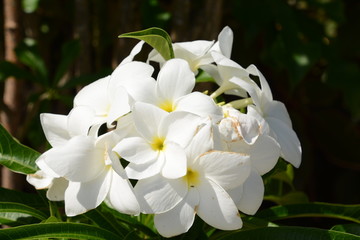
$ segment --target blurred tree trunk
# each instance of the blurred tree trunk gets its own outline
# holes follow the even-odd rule
[[[5,81],[3,93],[1,116],[1,124],[15,137],[18,135],[23,116],[24,105],[23,102],[23,81],[10,77]],[[3,0],[4,20],[4,59],[17,64],[18,62],[14,49],[20,41],[22,36],[22,30],[20,25],[19,25],[21,17],[21,0]],[[2,187],[13,189],[21,189],[23,185],[23,176],[14,173],[3,167],[1,173]]]
[[[179,0],[174,0],[172,7],[172,16],[173,14],[171,36],[174,42],[181,41],[188,41],[197,39],[210,40],[214,40],[217,36],[222,27],[221,25],[223,16],[223,0],[205,0],[201,1]]]
[[[117,4],[111,3],[109,6],[109,11],[111,18],[109,21],[113,25],[109,25],[111,31],[117,30],[111,33],[114,37],[113,43],[114,49],[112,59],[112,67],[114,68],[129,54],[131,50],[138,41],[134,40],[121,38],[117,38],[118,35],[129,32],[140,30],[141,26],[141,0],[134,0],[130,1],[126,0],[120,0],[115,2]]]
[[[81,50],[80,55],[77,60],[75,64],[75,75],[77,76],[90,73],[91,65],[91,39],[90,12],[90,6],[88,0],[75,0],[75,8],[74,31],[74,38],[80,41]]]

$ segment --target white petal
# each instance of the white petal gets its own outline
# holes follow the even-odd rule
[[[286,124],[288,125],[288,127],[292,128],[292,123],[289,115],[287,110],[285,106],[282,102],[276,101],[271,101],[266,104],[264,111],[266,113],[266,117],[271,117],[276,118],[282,121]]]
[[[126,167],[125,169],[126,173],[130,179],[142,179],[151,177],[161,172],[161,170],[164,164],[164,158],[162,157],[161,158],[150,161],[143,164],[139,164],[129,163]],[[159,155],[161,156],[164,154]]]
[[[162,172],[163,177],[167,178],[174,179],[182,177],[186,174],[187,170],[187,160],[186,155],[184,149],[179,146],[178,144],[171,142],[167,142],[166,144],[166,148],[164,152],[165,156],[165,163],[163,167]]]
[[[166,179],[160,175],[156,175],[145,179],[139,180],[134,188],[135,193],[138,198],[143,213],[154,213],[156,214],[165,212],[173,208],[184,198],[187,193],[188,188],[185,180],[181,179]]]
[[[143,164],[147,162],[152,161],[158,157],[158,151],[153,150],[148,142],[143,139],[144,138],[138,137],[131,137],[121,140],[113,149],[113,151],[117,152],[120,156],[130,162],[132,162],[136,164]]]
[[[40,155],[41,156],[37,159],[36,160],[36,164],[40,169],[41,170],[47,175],[54,178],[59,178],[60,176],[60,175],[54,172],[48,165],[45,160],[46,160],[48,153],[51,157],[51,155],[54,150],[54,148],[50,149],[44,153]]]
[[[151,76],[154,70],[152,66],[141,62],[134,61],[124,64],[119,65],[112,74],[109,87],[109,91],[111,91],[118,88],[118,86],[123,86],[132,98],[137,101],[146,101],[144,102],[154,101],[155,87],[155,80]]]
[[[167,141],[177,142],[180,146],[185,147],[189,142],[195,134],[197,130],[201,120],[199,116],[197,115],[186,112],[176,111],[177,112],[172,112],[166,116],[160,124],[159,129],[159,135],[165,137]]]
[[[241,78],[236,77],[232,77],[229,81],[232,83],[233,83],[241,88],[246,90],[249,94],[253,101],[256,106],[261,107],[261,91],[259,87],[257,86],[255,82],[250,82],[245,80]]]
[[[124,88],[123,87],[119,87],[115,92],[116,92],[114,98],[112,99],[111,106],[108,113],[107,118],[107,125],[109,129],[112,125],[112,123],[127,113],[131,110],[130,102],[128,94]]]
[[[89,182],[69,182],[69,185],[65,192],[65,212],[67,216],[74,216],[78,215],[95,208],[101,204],[107,195],[110,187],[111,176],[107,171],[103,171],[98,177],[93,180]]]
[[[228,58],[230,58],[232,49],[233,41],[233,33],[230,27],[227,26],[223,28],[218,37],[219,46],[222,54]]]
[[[244,213],[254,215],[259,208],[263,200],[264,192],[264,184],[261,177],[257,172],[253,170],[247,180],[244,182],[242,192],[242,196],[241,198],[236,204],[239,210]]]
[[[260,81],[262,94],[268,101],[272,101],[273,100],[273,96],[272,95],[271,90],[265,78],[261,72],[259,71],[255,65],[250,65],[246,70],[253,75],[258,76]]]
[[[71,138],[68,132],[67,125],[67,116],[63,115],[55,114],[43,113],[41,114],[40,115],[40,119],[43,130],[47,140],[53,147],[60,146],[66,143],[67,140]]]
[[[123,60],[120,64],[120,65],[133,61],[134,57],[141,51],[142,47],[145,42],[144,41],[140,41],[139,43],[135,45],[133,49],[131,50],[130,55],[123,59]]]
[[[242,227],[242,221],[239,214],[238,210],[233,201],[227,192],[222,188],[215,183],[211,181],[206,182],[202,182],[201,186],[197,188],[199,192],[200,198],[200,202],[198,206],[197,212],[198,216],[204,220],[208,224],[216,228],[224,230],[233,230],[238,229]]]
[[[136,215],[140,213],[140,208],[137,200],[134,193],[133,188],[127,179],[125,179],[118,175],[115,171],[111,170],[112,178],[112,180],[110,188],[108,195],[108,199],[112,207],[116,209],[118,211],[122,213],[134,215]]]
[[[245,114],[241,114],[238,116],[239,124],[240,124],[239,127],[241,134],[245,142],[249,144],[253,144],[255,142],[259,135],[259,125],[257,120],[253,117],[249,115]]]
[[[52,185],[51,185],[46,194],[47,198],[52,201],[63,201],[65,198],[65,192],[68,186],[69,181],[63,178],[55,178],[53,181]]]
[[[189,160],[193,160],[195,159],[202,154],[213,149],[214,145],[213,140],[213,129],[210,120],[208,120],[201,126],[199,126],[198,130],[194,137],[192,139],[191,143],[187,146],[185,150],[188,158]]]
[[[176,110],[179,111],[184,111],[199,115],[199,116],[206,117],[210,116],[213,120],[214,122],[218,121],[223,118],[223,114],[221,108],[215,104],[215,103],[211,97],[202,93],[198,92],[194,92],[180,98],[176,101]]]
[[[115,69],[111,75],[111,84],[115,84],[115,86],[119,83],[126,86],[128,84],[134,79],[140,79],[147,78],[151,76],[154,70],[152,66],[142,62],[134,61],[125,64],[121,64]]]
[[[249,160],[249,156],[244,154],[231,152],[211,151],[200,156],[197,161],[198,169],[202,172],[205,177],[210,179],[218,184],[225,189],[230,189],[242,184],[246,179],[249,175],[251,170],[251,165]]]
[[[163,118],[165,118],[168,114],[167,112],[151,104],[144,103],[140,102],[137,102],[134,107],[133,113],[133,117],[135,124],[136,127],[139,133],[146,139],[150,142],[152,141],[154,137],[158,137],[158,131],[159,125]]]
[[[41,170],[39,170],[33,174],[30,174],[26,176],[26,180],[37,189],[42,189],[49,188],[50,184],[51,185],[54,178],[48,175],[43,171]]]
[[[109,103],[108,94],[108,85],[110,81],[110,76],[109,76],[102,78],[86,86],[80,90],[77,94],[74,99],[74,107],[79,106],[87,106],[93,109],[96,113],[96,115],[106,115]]]
[[[69,131],[70,136],[77,136],[81,135],[85,136],[88,134],[90,127],[94,124],[95,114],[94,110],[87,106],[77,106],[71,110],[68,116],[68,123],[67,127]]]
[[[197,57],[200,57],[207,53],[213,45],[215,41],[197,40],[195,41],[185,42],[181,42],[173,44],[174,49],[175,53],[175,57],[179,58],[183,58],[177,54],[179,49],[183,49],[190,53],[191,53]]]
[[[184,60],[180,59],[172,59],[167,61],[160,71],[158,75],[157,82],[157,92],[162,99],[167,100],[174,100],[180,97],[190,93],[193,89],[195,85],[195,78],[194,74],[191,70],[188,63]]]
[[[165,237],[170,237],[178,235],[184,233],[188,231],[192,225],[194,221],[196,212],[195,211],[195,207],[199,202],[199,198],[197,190],[193,188],[190,188],[188,193],[185,199],[178,204],[172,209],[164,213],[159,214],[155,215],[154,219],[154,223],[156,228],[161,235]]]
[[[278,159],[280,156],[280,147],[276,140],[271,137],[267,135],[260,135],[257,139],[257,140],[251,147],[250,157],[252,166],[257,170],[260,175],[262,175],[268,172],[272,169],[273,169],[276,164]]]
[[[105,165],[103,161],[104,153],[95,148],[94,142],[92,138],[83,136],[77,136],[68,141],[67,144],[62,147],[54,148],[47,152],[45,160],[44,160],[48,167],[52,169],[58,175],[66,178],[71,181],[81,181],[85,182],[94,179],[104,169]]]
[[[274,118],[266,118],[271,130],[275,133],[277,142],[280,144],[281,150],[281,156],[287,161],[296,167],[299,167],[301,162],[301,155],[302,151],[301,147],[300,142],[295,132],[295,131],[282,121]]]

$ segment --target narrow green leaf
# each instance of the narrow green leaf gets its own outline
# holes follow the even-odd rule
[[[95,209],[83,214],[92,221],[98,226],[112,232],[116,232],[118,234],[122,236],[127,235],[130,231],[119,224],[118,224],[116,219],[110,214],[102,213],[99,209]]]
[[[136,219],[136,218],[129,215],[123,214],[115,210],[110,208],[107,206],[103,204],[102,206],[102,210],[105,212],[108,212],[112,214],[117,220],[126,224],[130,227],[130,228],[139,230],[140,231],[146,235],[150,237],[156,237],[157,235],[153,230],[148,227],[148,225],[143,224]]]
[[[46,86],[48,83],[48,74],[45,63],[41,56],[39,55],[38,50],[35,43],[29,44],[28,45],[25,41],[16,47],[15,51],[17,56],[20,61],[31,69],[37,76],[42,84]]]
[[[26,239],[53,238],[64,238],[98,240],[107,239],[121,239],[121,236],[115,234],[109,231],[95,226],[77,223],[44,223],[42,224],[35,224],[3,229],[0,230],[0,239],[3,240]]]
[[[213,77],[211,76],[206,72],[201,70],[197,76],[196,77],[196,83],[211,82],[215,83],[215,81]]]
[[[28,147],[21,144],[12,137],[5,129],[1,124],[0,127],[0,164],[1,164],[7,167],[11,170],[15,172],[26,174],[30,174],[36,172],[37,168],[35,161],[40,155],[39,153],[32,149]]]
[[[356,223],[360,223],[360,205],[348,205],[334,204],[315,202],[316,203],[297,204],[280,206],[276,206],[259,212],[254,216],[265,219],[269,221],[281,220],[282,219],[304,217],[322,217],[342,219],[355,222]]]
[[[80,42],[77,40],[71,40],[73,41],[66,42],[62,47],[61,61],[60,62],[56,71],[53,84],[56,85],[59,81],[69,69],[74,62],[75,60],[78,56],[80,52]]]
[[[13,212],[0,212],[0,224],[6,225],[9,226],[15,226],[31,224],[38,223],[39,221],[38,219],[33,217],[28,214]]]
[[[355,235],[331,230],[327,230],[315,228],[299,227],[269,227],[265,228],[259,228],[250,230],[231,232],[227,234],[220,236],[215,236],[209,239],[224,240],[239,240],[237,239],[246,240],[272,240],[276,239],[287,240],[341,240],[355,240],[360,239],[360,237]]]
[[[170,37],[167,32],[159,28],[155,27],[151,28],[135,32],[126,33],[119,36],[119,38],[132,38],[142,40],[149,44],[152,47],[158,51],[165,60],[168,60],[174,58],[174,54],[172,46],[172,42]]]
[[[345,224],[335,225],[335,226],[330,229],[332,230],[342,232],[344,232],[352,234],[359,236],[360,236],[360,224],[353,223],[351,224]]]
[[[0,188],[0,202],[10,202],[24,204],[31,207],[38,209],[46,209],[46,213],[48,211],[48,207],[47,202],[46,202],[41,198],[39,194],[34,194],[26,193],[8,189],[2,188]]]
[[[0,61],[0,82],[4,81],[7,78],[11,76],[16,78],[19,79],[23,79],[30,80],[36,82],[37,80],[31,73],[10,62],[6,61],[2,61],[1,63]]]
[[[280,205],[300,204],[301,204],[310,202],[307,196],[304,192],[298,191],[292,191],[288,193],[280,196],[274,195],[266,195],[264,196],[264,200],[266,200],[274,202]]]
[[[40,220],[44,220],[48,217],[44,213],[36,209],[23,204],[18,203],[6,202],[0,202],[0,213],[17,213],[26,214],[34,217]]]

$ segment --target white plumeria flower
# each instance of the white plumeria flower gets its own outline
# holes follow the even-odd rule
[[[229,193],[234,200],[239,210],[247,214],[255,214],[262,202],[264,193],[264,185],[261,176],[273,169],[280,155],[280,147],[276,140],[269,135],[269,129],[260,125],[256,118],[247,114],[244,114],[237,110],[229,107],[224,107],[225,118],[219,123],[219,132],[224,143],[226,151],[240,152],[249,154],[252,170],[248,179],[241,185],[233,189],[229,190]]]
[[[153,78],[151,76],[153,72],[153,68],[145,63],[137,62],[128,62],[119,65],[110,76],[100,79],[88,85],[81,89],[74,99],[74,106],[87,106],[91,108],[95,111],[96,118],[94,119],[94,123],[102,123],[106,122],[108,127],[111,127],[114,121],[130,111],[134,101],[138,100],[142,101],[146,100],[147,92],[150,84],[150,89],[153,88],[154,82]]]
[[[115,146],[114,150],[123,158],[130,162],[126,168],[127,173],[130,178],[140,179],[152,176],[160,172],[165,178],[178,178],[186,175],[186,157],[184,149],[195,133],[199,124],[200,118],[196,115],[189,113],[180,111],[169,113],[151,104],[138,102],[133,109],[132,116],[139,136],[128,137],[123,139]]]
[[[249,74],[243,67],[238,64],[222,54],[217,52],[212,52],[211,54],[217,66],[210,64],[206,65],[201,68],[212,76],[219,87],[216,91],[211,94],[211,97],[214,98],[218,96],[223,93],[231,95],[234,95],[242,97],[247,97],[246,91],[238,85],[233,83],[231,80],[234,78],[238,78],[241,81],[250,81]]]
[[[143,212],[155,214],[154,222],[157,229],[162,236],[169,237],[178,235],[187,231],[192,225],[196,214],[210,225],[219,229],[228,230],[238,229],[242,227],[242,222],[236,206],[226,190],[234,188],[240,185],[246,180],[250,173],[251,168],[248,156],[243,154],[230,152],[216,151],[210,151],[213,147],[211,125],[209,124],[202,127],[193,139],[190,145],[186,148],[188,161],[187,170],[186,175],[178,179],[167,179],[159,175],[138,181],[134,189],[139,197],[139,201]]]
[[[64,199],[65,191],[68,186],[68,182],[66,179],[59,177],[61,178],[55,178],[49,175],[45,172],[39,169],[36,173],[27,175],[26,180],[37,189],[48,189],[46,193],[47,198],[52,201],[63,201]]]
[[[110,205],[119,211],[130,214],[138,214],[139,207],[131,186],[121,165],[116,153],[111,150],[119,140],[119,136],[112,131],[99,137],[95,135],[88,135],[88,132],[96,135],[97,131],[82,127],[79,122],[87,123],[82,113],[87,113],[86,107],[77,107],[72,110],[68,117],[64,116],[50,115],[42,115],[42,120],[44,131],[48,140],[54,147],[42,154],[36,162],[40,169],[53,178],[63,178],[69,183],[64,193],[65,207],[65,211],[68,216],[74,216],[95,208],[107,198]]]
[[[90,109],[86,107],[77,107],[70,112],[68,116],[56,114],[52,114],[44,113],[40,115],[41,124],[46,138],[52,147],[58,147],[63,145],[74,136],[79,135],[86,135],[94,119],[94,112]],[[34,174],[27,175],[27,181],[37,189],[44,189],[48,188],[47,195],[48,199],[54,201],[59,201],[64,200],[64,194],[68,184],[67,180],[59,176],[44,164],[44,154],[37,159],[37,164],[41,170],[38,171]],[[79,125],[77,120],[79,116],[83,116],[83,120],[81,125]]]
[[[167,61],[161,69],[158,75],[155,88],[155,96],[151,103],[168,112],[179,111],[184,111],[196,114],[202,117],[206,117],[210,116],[214,121],[221,119],[222,115],[222,111],[209,96],[199,92],[192,92],[195,85],[195,77],[192,71],[191,71],[187,62],[181,59],[172,59]]]
[[[218,37],[218,41],[216,43],[213,41],[199,40],[188,42],[184,42],[174,43],[173,47],[175,58],[178,58],[186,60],[190,66],[191,70],[196,74],[197,74],[199,68],[205,65],[212,63],[213,59],[210,53],[214,51],[219,52],[226,56],[230,58],[232,48],[233,38],[233,32],[229,27],[225,27],[220,33]],[[163,64],[165,61],[161,55],[154,49],[149,55],[148,61],[155,61]]]
[[[242,81],[239,79],[235,78],[231,80],[233,83],[238,85],[246,90],[252,98],[254,105],[249,105],[247,114],[253,116],[260,122],[264,122],[262,125],[268,124],[270,131],[270,135],[274,137],[281,147],[281,156],[295,167],[299,167],[301,160],[301,155],[302,151],[300,143],[296,133],[292,128],[291,120],[284,104],[281,102],[274,100],[269,86],[265,78],[259,70],[254,65],[250,65],[247,69],[248,72],[253,75],[258,76],[260,80],[261,88],[257,86],[254,81],[250,82]]]

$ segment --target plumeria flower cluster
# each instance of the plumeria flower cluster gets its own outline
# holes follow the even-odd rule
[[[264,192],[263,175],[273,169],[280,156],[297,168],[301,161],[301,147],[284,104],[273,99],[270,88],[264,76],[253,64],[245,69],[230,59],[234,33],[226,26],[219,35],[217,41],[194,41],[173,44],[175,58],[166,61],[155,49],[150,54],[147,62],[134,61],[134,56],[140,52],[143,42],[139,43],[111,74],[86,86],[75,96],[73,108],[68,115],[41,113],[41,123],[46,137],[52,148],[41,155],[36,162],[40,170],[26,179],[38,189],[47,188],[47,197],[54,201],[64,201],[66,216],[76,216],[99,206],[102,202],[122,213],[133,215],[144,214],[154,214],[154,224],[160,234],[169,237],[187,232],[192,225],[196,215],[213,227],[224,230],[234,230],[242,227],[240,212],[254,215],[262,203]],[[201,72],[207,72],[215,81],[219,88],[210,94],[194,91],[197,75]],[[217,97],[221,95],[234,95],[239,99],[228,103],[217,103]],[[160,69],[156,77],[151,62],[159,62]],[[259,85],[254,77],[259,79]]]

